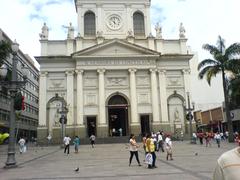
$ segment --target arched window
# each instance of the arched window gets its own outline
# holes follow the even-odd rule
[[[85,13],[84,18],[84,35],[87,36],[94,36],[96,35],[96,31],[95,18],[95,14],[93,12],[89,11]]]
[[[139,36],[143,36],[145,35],[145,31],[144,18],[143,14],[140,12],[135,12],[133,15],[133,21],[134,35]]]

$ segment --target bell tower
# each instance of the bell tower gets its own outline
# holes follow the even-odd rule
[[[103,37],[106,39],[110,39],[114,38],[125,39],[130,36],[141,39],[147,37],[151,32],[150,8],[151,0],[120,0],[116,1],[108,0],[75,0],[75,4],[78,17],[78,31],[81,37],[92,39],[98,37]]]

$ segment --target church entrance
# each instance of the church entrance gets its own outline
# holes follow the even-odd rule
[[[92,136],[90,135],[95,135],[96,137],[96,117],[95,116],[91,116],[86,118],[87,122],[87,129],[88,137]]]
[[[109,136],[124,136],[128,135],[128,105],[127,101],[123,96],[119,95],[114,95],[116,96],[111,97],[108,102],[108,111],[109,129]]]
[[[143,135],[150,134],[150,120],[149,115],[142,115],[140,116],[141,124],[141,134]]]

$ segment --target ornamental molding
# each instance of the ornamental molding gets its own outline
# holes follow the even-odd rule
[[[149,76],[137,76],[136,80],[137,82],[137,86],[143,86],[150,85],[150,80]]]
[[[170,87],[174,87],[172,86],[176,87],[180,87],[183,86],[182,77],[180,76],[168,76],[167,79],[167,86]]]
[[[85,77],[84,80],[84,87],[96,87],[98,82],[97,77]]]
[[[107,86],[127,86],[127,77],[108,77],[107,80]]]
[[[64,83],[65,79],[63,78],[56,78],[52,79],[49,79],[50,83],[49,84],[49,89],[63,89],[65,85]]]

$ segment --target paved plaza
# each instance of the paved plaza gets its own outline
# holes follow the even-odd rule
[[[237,145],[223,142],[221,148],[217,148],[217,146],[214,142],[212,146],[207,148],[198,144],[196,145],[189,144],[188,140],[181,142],[174,142],[174,152],[173,161],[166,161],[166,153],[157,153],[157,160],[156,164],[158,168],[152,169],[147,169],[146,164],[143,163],[144,154],[141,148],[140,153],[140,158],[143,166],[139,167],[135,159],[134,158],[132,164],[129,168],[128,163],[129,153],[127,144],[97,144],[94,149],[89,145],[82,145],[78,154],[75,155],[73,146],[71,146],[71,151],[69,155],[64,154],[62,149],[58,146],[40,147],[30,147],[26,153],[22,154],[16,153],[16,158],[18,163],[18,167],[13,169],[4,169],[3,167],[7,157],[6,154],[7,146],[0,146],[0,180],[20,180],[37,179],[41,180],[62,179],[72,180],[76,179],[99,180],[141,180],[150,179],[173,180],[210,180],[212,176],[217,159],[222,153],[235,147]],[[79,166],[79,172],[73,171]]]

